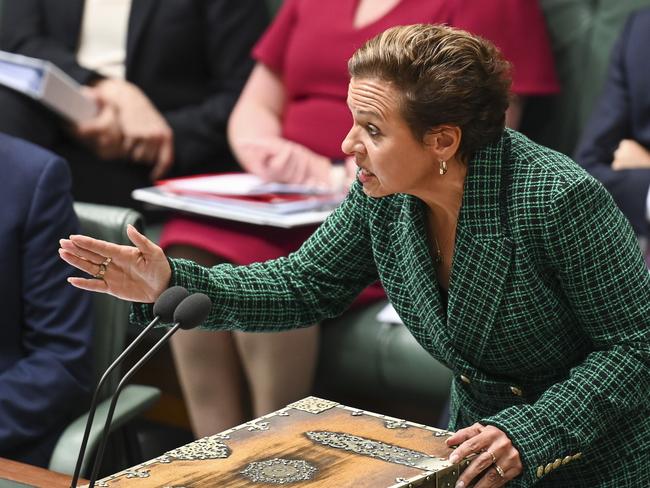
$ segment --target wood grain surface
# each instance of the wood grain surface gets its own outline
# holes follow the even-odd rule
[[[354,487],[388,487],[394,485],[398,478],[410,478],[423,474],[424,470],[378,459],[372,457],[318,444],[304,434],[309,431],[325,431],[349,434],[417,451],[435,458],[446,458],[451,451],[444,444],[445,437],[436,437],[431,430],[414,426],[390,429],[385,426],[386,419],[367,414],[353,416],[350,410],[338,406],[317,414],[294,409],[285,409],[286,415],[273,414],[253,422],[268,422],[268,430],[249,430],[250,423],[228,431],[230,438],[222,441],[232,452],[226,459],[202,460],[174,460],[170,463],[161,463],[154,460],[132,468],[130,478],[125,471],[102,480],[110,487],[182,487],[186,488],[207,487],[241,488],[246,487],[277,488],[278,484],[253,482],[240,473],[251,463],[277,458],[306,461],[318,469],[311,480],[284,484],[295,488]],[[135,472],[139,472],[143,477],[133,477]]]

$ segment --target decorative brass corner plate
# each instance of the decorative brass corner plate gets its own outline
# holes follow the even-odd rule
[[[174,460],[194,461],[195,460],[226,459],[231,453],[230,448],[214,436],[199,439],[191,443],[167,452],[159,458],[159,462],[170,462]]]
[[[327,400],[312,396],[310,396],[289,405],[287,408],[291,408],[314,414],[318,414],[325,411],[340,405],[336,402]]]

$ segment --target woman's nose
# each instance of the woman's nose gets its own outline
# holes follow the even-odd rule
[[[355,151],[354,148],[355,142],[353,137],[354,125],[349,131],[342,142],[341,147],[343,152],[348,155],[353,155]]]

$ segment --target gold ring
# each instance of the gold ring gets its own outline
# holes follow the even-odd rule
[[[505,472],[495,461],[494,466],[497,472],[501,478],[505,478]]]
[[[491,455],[492,459],[492,464],[495,464],[496,466],[496,458],[493,452],[489,450],[486,451],[486,452]]]
[[[103,280],[108,266],[112,261],[112,257],[106,257],[104,261],[100,264],[98,265],[99,267],[99,271],[94,276],[95,279],[99,279]]]
[[[98,265],[99,267],[99,271],[94,276],[95,279],[99,279],[103,280],[107,269],[105,264],[103,263],[102,263]]]

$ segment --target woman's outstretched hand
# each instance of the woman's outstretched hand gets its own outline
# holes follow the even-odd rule
[[[107,293],[126,300],[145,303],[153,303],[168,286],[171,276],[171,269],[162,249],[136,230],[134,226],[128,225],[126,234],[136,247],[115,244],[81,235],[74,235],[60,241],[59,253],[62,259],[71,265],[89,274],[93,278],[82,278],[74,277],[67,279],[73,286],[86,290]]]

